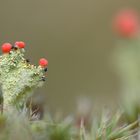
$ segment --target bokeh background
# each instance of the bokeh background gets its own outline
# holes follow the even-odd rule
[[[49,61],[48,80],[45,86],[37,91],[37,94],[41,95],[47,107],[51,110],[57,110],[70,111],[75,109],[77,99],[81,96],[86,96],[94,100],[98,98],[104,97],[113,101],[119,90],[120,84],[119,79],[113,71],[110,62],[111,55],[116,43],[116,38],[112,31],[111,24],[113,15],[120,9],[129,7],[140,11],[140,0],[37,0],[0,0],[0,44],[7,42],[13,43],[19,40],[25,41],[27,45],[26,52],[26,57],[30,59],[32,63],[38,64],[39,58],[44,57],[48,59]]]

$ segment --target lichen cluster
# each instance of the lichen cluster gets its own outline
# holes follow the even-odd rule
[[[28,96],[31,95],[32,91],[38,87],[42,86],[44,80],[42,80],[42,78],[46,78],[45,76],[44,67],[40,66],[36,66],[29,64],[29,63],[24,57],[24,53],[25,51],[23,47],[22,49],[15,46],[10,50],[10,52],[9,53],[5,53],[0,56],[0,82],[1,88],[3,95],[4,102],[4,106],[15,105],[23,105]]]

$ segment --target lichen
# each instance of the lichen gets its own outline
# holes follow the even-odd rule
[[[32,91],[38,87],[42,86],[43,82],[42,77],[46,77],[45,76],[44,68],[40,66],[35,66],[28,63],[24,57],[24,49],[17,48],[15,49],[11,49],[11,51],[9,53],[3,54],[0,56],[0,82],[1,88],[3,95],[4,102],[4,106],[6,106],[18,104],[20,105],[25,103],[25,101]]]

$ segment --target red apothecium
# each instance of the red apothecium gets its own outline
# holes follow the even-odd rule
[[[25,43],[21,41],[17,41],[16,43],[15,41],[15,46],[19,47],[20,48],[25,48]]]
[[[44,59],[46,58],[41,58],[39,61],[39,65],[43,67],[47,67],[48,65],[48,60]]]
[[[12,45],[9,43],[4,43],[2,46],[2,52],[5,53],[9,53],[11,51]]]
[[[140,25],[139,22],[140,24],[139,18],[136,12],[132,10],[123,10],[119,12],[116,16],[113,23],[113,27],[116,33],[123,37],[134,37],[138,33]]]

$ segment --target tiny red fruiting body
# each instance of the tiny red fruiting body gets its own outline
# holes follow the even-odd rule
[[[136,12],[132,10],[122,10],[124,11],[120,11],[115,18],[113,25],[113,27],[117,33],[121,36],[126,37],[132,37],[136,35],[138,33],[139,29],[139,24],[140,22],[138,16]]]
[[[48,60],[44,59],[46,58],[41,58],[39,61],[39,65],[43,67],[49,66],[48,65]]]
[[[9,43],[4,43],[2,46],[2,52],[5,53],[9,53],[11,51],[12,45]]]
[[[19,47],[20,48],[25,48],[25,43],[21,41],[17,41],[16,43],[15,41],[15,46]]]

